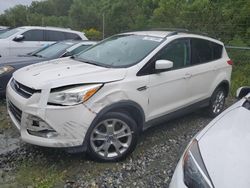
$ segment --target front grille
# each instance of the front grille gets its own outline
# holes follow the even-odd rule
[[[17,93],[25,98],[27,98],[31,97],[34,93],[39,92],[41,91],[39,90],[35,90],[24,85],[18,82],[14,79],[11,80],[11,85],[12,89],[16,91]]]
[[[10,101],[8,101],[8,103],[9,109],[12,114],[18,122],[20,125],[21,123],[22,111],[18,108]]]

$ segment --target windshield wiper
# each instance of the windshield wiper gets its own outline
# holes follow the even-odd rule
[[[45,58],[41,55],[35,54],[32,54],[32,56],[33,56],[41,58]]]

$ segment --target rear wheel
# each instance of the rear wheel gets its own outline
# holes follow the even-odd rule
[[[116,112],[109,112],[102,117],[95,126],[91,127],[90,134],[88,140],[88,152],[90,156],[98,160],[105,161],[116,161],[120,160],[124,158],[133,151],[136,145],[137,141],[138,134],[136,122],[132,118],[125,114]]]
[[[210,100],[210,104],[208,108],[208,112],[211,117],[215,117],[221,113],[223,111],[225,103],[226,95],[225,89],[222,87],[218,87],[214,92]]]

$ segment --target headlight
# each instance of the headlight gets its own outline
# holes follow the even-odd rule
[[[188,148],[185,153],[183,159],[183,168],[184,178],[184,182],[188,188],[214,188],[213,184],[209,175],[204,164],[199,148],[197,140],[193,140],[193,141]]]
[[[62,105],[68,106],[72,105],[76,105],[82,103],[86,101],[96,93],[102,86],[102,84],[95,84],[93,85],[88,85],[77,87],[62,90],[52,91],[50,94],[48,101],[48,103]]]
[[[3,66],[1,67],[0,68],[0,75],[10,72],[15,69],[11,66]]]

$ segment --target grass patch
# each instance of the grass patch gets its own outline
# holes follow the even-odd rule
[[[23,162],[17,169],[16,181],[19,186],[22,187],[28,187],[30,186],[36,188],[51,188],[56,186],[63,182],[66,172],[67,171],[62,171],[57,168],[56,165],[45,165],[42,163],[33,163]]]
[[[234,62],[231,83],[231,93],[229,93],[233,96],[235,96],[236,91],[239,87],[244,86],[250,86],[250,51],[248,50],[241,50],[229,49],[228,52],[229,56],[233,61]]]
[[[9,120],[7,115],[6,104],[5,100],[0,100],[0,133],[1,133],[5,130],[10,128],[11,127],[10,120]]]

